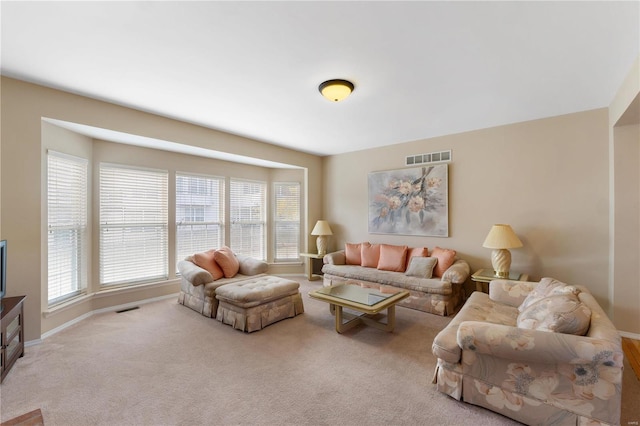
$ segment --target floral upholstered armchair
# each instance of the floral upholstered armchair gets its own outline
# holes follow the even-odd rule
[[[544,278],[538,283],[498,280],[490,282],[490,294],[474,292],[451,323],[435,337],[432,350],[438,359],[434,380],[438,390],[457,399],[495,411],[526,424],[580,424],[619,424],[620,418],[623,355],[620,336],[612,323],[587,289],[580,286],[570,286],[550,278]]]

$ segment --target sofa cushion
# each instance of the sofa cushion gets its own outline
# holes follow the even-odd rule
[[[437,277],[442,277],[444,273],[455,261],[456,254],[457,254],[455,250],[445,249],[439,247],[435,247],[431,253],[431,257],[436,257],[438,260],[436,265],[434,269],[434,275]]]
[[[534,282],[516,281],[501,279],[491,280],[489,287],[489,296],[494,301],[518,308],[531,291],[533,290],[538,283]]]
[[[233,277],[239,272],[239,262],[232,250],[228,247],[224,246],[214,252],[214,258],[224,273],[225,278],[229,278]]]
[[[591,316],[591,310],[579,300],[576,295],[570,293],[550,296],[537,301],[520,312],[517,318],[517,327],[522,328],[578,335],[585,335],[589,328]]]
[[[418,292],[433,294],[450,295],[454,292],[451,282],[442,280],[438,278],[433,278],[429,279],[407,276],[403,273],[381,270],[359,266],[351,265],[337,265],[325,264],[322,269],[325,281],[333,279],[335,277],[341,280],[348,279],[385,285],[401,288]]]
[[[345,243],[345,247],[346,265],[361,265],[361,243],[353,244],[355,243]]]
[[[378,264],[380,253],[380,244],[361,243],[361,265],[365,267],[376,268]]]
[[[578,288],[572,285],[568,285],[555,279],[546,277],[541,279],[539,283],[535,287],[527,296],[518,308],[521,313],[529,306],[542,299],[553,295],[568,294],[578,295],[580,291]]]
[[[405,275],[410,276],[424,278],[431,278],[433,274],[433,270],[437,262],[437,258],[431,257],[416,257],[418,256],[412,258],[408,268]]]
[[[243,275],[252,276],[265,273],[268,269],[268,264],[264,261],[250,257],[241,255],[235,255],[239,262],[239,269],[238,273]]]
[[[405,270],[409,268],[409,265],[411,261],[412,257],[427,257],[428,255],[428,248],[426,247],[418,247],[416,248],[408,248],[406,258],[406,266]]]
[[[220,286],[215,291],[217,300],[231,301],[236,306],[246,308],[256,306],[290,295],[299,293],[299,283],[291,280],[275,276],[264,275]]]
[[[380,252],[377,269],[398,272],[404,272],[406,267],[406,262],[407,246],[380,244]]]
[[[215,249],[200,253],[193,254],[192,259],[193,263],[209,272],[213,278],[213,280],[217,280],[225,276],[224,275],[223,271],[214,259]]]
[[[439,358],[451,363],[459,363],[461,358],[462,351],[457,341],[457,334],[460,324],[465,321],[479,321],[496,324],[516,326],[517,308],[501,304],[490,300],[486,293],[478,292],[473,292],[470,297],[466,300],[462,308],[455,316],[449,324],[436,336],[432,344],[432,352]]]

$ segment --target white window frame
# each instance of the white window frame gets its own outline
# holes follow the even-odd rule
[[[225,222],[224,218],[225,202],[225,178],[223,177],[176,172],[175,198],[176,224],[176,263],[186,257],[195,253],[218,248],[224,245],[225,237]],[[182,213],[185,208],[191,211],[202,209],[202,219],[197,218],[192,214],[187,217]],[[185,179],[186,191],[179,192],[180,179]],[[211,193],[208,187],[214,190],[217,184],[217,193]],[[189,237],[188,241],[182,237]],[[215,219],[216,215],[219,220],[210,220]]]
[[[230,178],[230,185],[229,196],[230,248],[236,253],[252,257],[266,261],[266,251],[267,229],[266,217],[267,209],[267,183],[263,181],[258,181],[235,178]],[[252,188],[259,191],[251,193],[238,193],[237,185],[242,185],[247,189]]]
[[[99,176],[100,206],[99,210],[100,220],[100,287],[110,287],[120,285],[130,285],[145,282],[168,280],[168,170],[149,169],[118,164],[100,163]]]
[[[274,263],[285,262],[294,262],[299,260],[301,227],[301,183],[295,182],[274,182],[273,185],[273,239]],[[297,196],[293,197],[280,197],[280,188],[286,188],[284,187],[297,188]],[[292,201],[296,204],[287,207],[293,207],[294,211],[289,213],[281,211],[280,202]],[[292,228],[295,238],[285,235],[281,235],[279,231],[280,225]],[[294,245],[293,249],[284,247],[287,245]]]
[[[88,163],[87,159],[48,150],[47,155],[47,226],[48,239],[47,248],[48,265],[47,290],[48,306],[52,306],[82,294],[86,293],[88,278],[88,196],[89,192]]]

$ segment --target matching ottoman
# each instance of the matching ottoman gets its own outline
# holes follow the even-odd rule
[[[303,302],[299,290],[299,283],[294,281],[274,276],[261,276],[256,278],[221,286],[216,289],[216,298],[219,302],[216,319],[237,329],[247,332],[257,331],[280,320],[293,317],[304,312]]]

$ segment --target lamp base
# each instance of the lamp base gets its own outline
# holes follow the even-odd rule
[[[510,266],[511,262],[511,255],[508,249],[494,249],[491,256],[492,264],[496,276],[503,278],[507,278],[509,275]]]
[[[318,253],[319,255],[324,256],[326,253],[328,238],[327,236],[323,235],[319,235],[317,238],[316,242]]]

